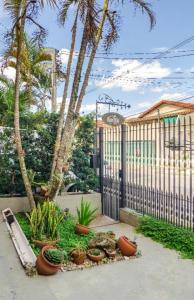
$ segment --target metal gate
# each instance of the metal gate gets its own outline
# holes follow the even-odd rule
[[[154,217],[179,226],[194,230],[194,190],[193,186],[194,174],[194,114],[177,118],[165,118],[147,122],[132,123],[128,125],[123,125],[119,127],[105,128],[100,128],[99,133],[100,173],[100,179],[102,198],[103,213],[117,221],[119,218],[119,208],[123,207],[127,207],[140,213],[150,215]]]
[[[100,128],[99,135],[100,164],[100,182],[102,198],[102,209],[104,214],[116,220],[120,219],[119,218],[119,208],[122,207],[122,202],[124,194],[123,191],[123,173],[125,168],[123,162],[124,153],[123,152],[124,148],[122,147],[123,143],[124,135],[124,131],[122,131],[121,127],[113,127],[115,128],[108,129]]]

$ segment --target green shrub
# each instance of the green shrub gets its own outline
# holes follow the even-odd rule
[[[162,244],[166,247],[172,249],[174,249],[180,253],[181,257],[186,258],[194,259],[194,233],[186,229],[180,228],[182,227],[177,227],[174,225],[166,223],[163,221],[155,219],[147,216],[142,218],[140,224],[137,229],[137,232],[141,233],[146,236],[151,238],[156,241],[161,243]]]
[[[64,220],[64,216],[61,210],[57,207],[55,203],[50,201],[46,201],[42,204],[43,205],[39,204],[32,210],[31,214],[26,214],[27,217],[30,223],[31,233],[33,239],[49,239],[53,240],[58,239],[59,233],[58,234],[58,230],[60,223]]]
[[[82,198],[80,208],[77,208],[77,211],[78,223],[83,225],[87,226],[95,219],[96,215],[97,208],[93,209],[91,209],[91,203],[87,202],[84,201],[82,196]]]

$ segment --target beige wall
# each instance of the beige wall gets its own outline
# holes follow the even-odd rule
[[[91,207],[94,208],[98,208],[97,215],[101,215],[101,194],[99,193],[83,194],[73,193],[71,194],[67,193],[60,196],[58,196],[56,202],[61,209],[68,208],[69,208],[71,213],[76,216],[76,210],[80,205],[82,197],[83,195],[84,200],[85,200],[91,203]],[[11,209],[14,213],[21,212],[26,212],[30,210],[30,209],[27,197],[15,197],[13,198],[0,198],[0,211],[1,211],[7,208],[11,208]]]

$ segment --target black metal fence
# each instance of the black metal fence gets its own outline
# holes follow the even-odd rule
[[[149,214],[180,226],[193,229],[194,227],[194,192],[193,185],[194,163],[194,117],[189,115],[184,117],[170,117],[158,120],[136,123],[113,128],[101,128],[99,134],[99,144],[101,156],[101,166],[100,170],[101,180],[101,189],[103,196],[103,201],[104,213],[118,220],[119,207],[128,207],[144,214]]]

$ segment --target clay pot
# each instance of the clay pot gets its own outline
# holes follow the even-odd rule
[[[101,251],[101,254],[97,256],[96,255],[92,255],[91,251],[95,249],[90,249],[89,251],[88,249],[87,255],[90,260],[94,262],[98,262],[97,263],[101,261],[105,256],[105,254],[101,249],[100,253]]]
[[[76,233],[81,234],[87,234],[91,231],[90,230],[87,226],[79,224],[76,224],[76,225],[75,229]]]
[[[86,253],[87,252],[83,251],[82,252],[74,250],[71,254],[72,258],[73,258],[73,262],[78,265],[80,265],[84,263],[86,257]]]
[[[137,250],[137,246],[136,244],[131,242],[126,236],[121,236],[118,241],[118,246],[121,251],[121,253],[125,256],[131,256],[135,255],[135,254]]]
[[[50,246],[46,246],[42,248],[41,252],[37,258],[36,265],[36,267],[38,274],[43,275],[53,275],[58,272],[58,271],[61,267],[61,264],[59,264],[57,265],[50,262],[44,257],[44,252],[48,249],[53,248],[55,247]]]
[[[106,250],[105,252],[106,252],[107,257],[114,258],[116,255],[116,250],[115,250],[111,252]]]
[[[34,245],[41,249],[46,246],[55,246],[58,241],[56,240],[40,241],[42,240],[33,240]]]

